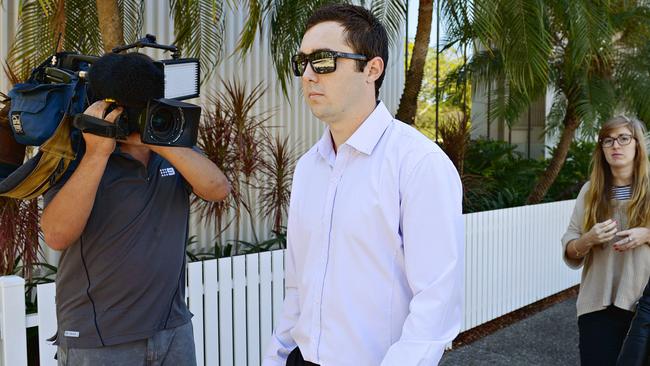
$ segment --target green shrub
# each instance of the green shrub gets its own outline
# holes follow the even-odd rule
[[[470,142],[465,156],[463,177],[464,193],[464,213],[476,212],[524,205],[538,178],[549,162],[544,160],[528,159],[515,150],[516,146],[502,141],[494,141],[479,139]],[[586,142],[574,142],[571,146],[566,161],[557,178],[543,201],[548,202],[575,198],[581,187],[588,178],[590,157],[596,143]]]

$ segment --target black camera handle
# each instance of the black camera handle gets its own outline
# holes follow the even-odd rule
[[[106,121],[92,116],[81,113],[75,115],[73,121],[73,126],[83,132],[105,137],[121,140],[125,140],[127,137],[126,133],[115,124]]]
[[[119,53],[128,50],[132,48],[145,48],[145,47],[161,49],[167,51],[172,51],[172,59],[178,59],[181,55],[180,51],[177,46],[169,45],[162,45],[157,43],[154,35],[148,34],[144,37],[134,43],[128,45],[120,46],[113,48],[112,51],[114,53]]]

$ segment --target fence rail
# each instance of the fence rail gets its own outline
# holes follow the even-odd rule
[[[567,225],[574,200],[554,203],[506,209],[465,215],[466,239],[465,300],[463,330],[469,329],[577,284],[581,273],[567,268],[562,261],[559,240]],[[284,251],[275,251],[188,264],[187,289],[187,302],[192,313],[198,365],[215,365],[228,366],[259,365],[281,307],[284,293]],[[24,299],[24,281],[19,276],[0,277],[0,354],[3,365],[27,365],[26,328],[38,326],[40,362],[43,366],[55,365],[53,358],[56,349],[45,340],[56,332],[54,284],[38,285],[38,313],[25,316]]]

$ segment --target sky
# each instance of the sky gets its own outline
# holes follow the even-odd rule
[[[415,37],[417,26],[417,21],[419,1],[417,0],[408,0],[408,40],[413,41]],[[430,47],[435,47],[436,35],[436,18],[435,7],[436,3],[434,0],[434,7],[432,23],[432,30],[429,43]],[[444,29],[441,23],[441,36],[445,37],[444,36]]]

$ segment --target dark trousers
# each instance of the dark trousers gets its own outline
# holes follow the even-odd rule
[[[617,358],[629,328],[634,312],[625,310],[610,305],[606,309],[581,315],[578,319],[579,335],[579,342],[581,365],[586,366],[596,365],[601,366],[616,365]]]
[[[308,361],[305,361],[298,347],[296,347],[289,355],[287,359],[286,366],[318,366],[318,365]]]

